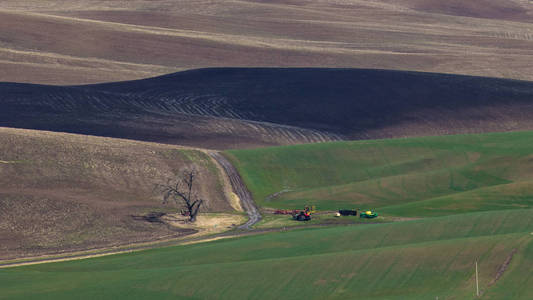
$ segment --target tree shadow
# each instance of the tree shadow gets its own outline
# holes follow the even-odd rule
[[[161,218],[167,214],[163,212],[151,212],[145,215],[132,215],[131,217],[135,220],[141,221],[145,221],[151,223],[157,223],[161,224],[165,223]]]

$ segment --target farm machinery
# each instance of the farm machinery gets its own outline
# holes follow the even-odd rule
[[[353,209],[353,210],[340,209],[336,214],[337,217],[344,216],[356,216],[357,214],[357,210]],[[379,215],[378,214],[369,210],[367,211],[360,211],[359,214],[360,218],[375,218]]]
[[[379,215],[378,214],[369,210],[368,211],[360,212],[360,218],[375,218]]]
[[[276,209],[274,212],[274,214],[288,215],[292,215],[300,213],[302,210],[294,209],[295,210],[283,209]],[[311,207],[306,206],[304,210],[303,211],[307,211],[312,214],[316,212],[316,208],[315,206],[311,206]]]
[[[292,219],[299,221],[307,221],[311,220],[311,214],[315,213],[315,206],[306,206],[303,210],[293,209],[295,210],[278,209],[274,211],[274,214],[288,215],[292,215]]]
[[[292,215],[293,219],[299,221],[307,221],[311,220],[311,215],[312,211],[307,205],[304,210],[295,210]]]
[[[354,210],[356,209],[351,210],[342,209],[338,211],[338,215],[341,216],[356,216],[357,214],[357,210]]]

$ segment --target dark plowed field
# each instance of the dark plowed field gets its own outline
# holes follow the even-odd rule
[[[341,139],[361,139],[521,130],[533,128],[533,82],[426,73],[353,69],[324,69],[224,68],[187,71],[144,80],[83,86],[52,86],[6,83],[0,83],[0,126],[39,129],[197,146],[220,149],[327,141]]]

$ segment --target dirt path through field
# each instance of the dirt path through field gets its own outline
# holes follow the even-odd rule
[[[186,245],[205,242],[222,239],[236,237],[247,233],[245,232],[228,232],[229,229],[235,228],[236,224],[240,224],[244,222],[245,216],[225,213],[207,214],[199,214],[196,222],[191,224],[187,221],[188,217],[184,217],[179,214],[164,215],[161,220],[168,225],[183,229],[195,230],[196,233],[185,236],[163,240],[131,244],[126,244],[119,246],[81,251],[52,255],[46,255],[24,258],[2,261],[0,261],[0,269],[4,268],[45,263],[57,262],[84,259],[131,252],[173,245]]]
[[[93,258],[111,255],[128,253],[157,248],[175,246],[196,244],[224,239],[237,238],[245,236],[251,236],[261,234],[305,228],[319,228],[332,226],[332,224],[317,224],[313,225],[305,225],[293,226],[289,228],[285,227],[267,228],[253,229],[241,226],[244,230],[218,231],[213,231],[206,233],[199,232],[199,233],[178,238],[133,244],[119,246],[113,247],[74,252],[52,255],[47,255],[23,258],[5,261],[0,261],[0,269],[22,266],[76,260]],[[206,221],[208,222],[198,227],[212,226],[212,221]],[[355,224],[353,225],[340,225],[343,226],[360,226],[363,224]],[[251,219],[246,223],[250,223]]]
[[[6,161],[0,160],[0,164],[12,164],[17,162],[14,161]]]
[[[238,195],[235,193],[227,173],[220,163],[214,158],[210,154],[211,151],[209,151],[202,149],[197,149],[203,152],[209,156],[212,160],[214,165],[216,165],[220,175],[219,179],[223,187],[224,194],[226,199],[234,210],[239,212],[243,212],[244,210],[242,206]]]
[[[224,184],[231,183],[232,194],[240,199],[240,205],[248,214],[248,221],[237,228],[246,230],[247,231],[234,232],[225,230],[241,222],[239,216],[224,214],[203,219],[200,215],[198,219],[199,223],[193,226],[199,233],[190,235],[185,238],[173,239],[162,241],[157,241],[140,244],[125,245],[118,247],[98,249],[77,252],[60,255],[45,256],[0,262],[0,268],[55,262],[83,259],[125,253],[165,246],[191,244],[204,242],[221,239],[232,238],[250,234],[257,234],[270,231],[279,231],[282,229],[252,230],[252,226],[261,220],[261,216],[253,200],[251,195],[234,166],[223,156],[220,153],[212,151],[206,151],[222,169],[229,180],[224,180]],[[165,222],[178,227],[184,227],[182,220],[179,220],[179,216],[170,216]]]
[[[25,258],[7,261],[0,261],[0,269],[30,265],[68,261],[92,258],[118,254],[128,253],[157,248],[163,247],[184,245],[188,245],[207,242],[224,239],[236,238],[244,236],[261,234],[271,232],[277,232],[286,230],[282,228],[270,228],[268,229],[257,229],[255,230],[222,232],[217,234],[199,235],[195,234],[182,238],[151,242],[139,244],[124,245],[120,247],[103,248],[84,251],[74,252],[55,255],[49,255]]]
[[[251,229],[251,225],[252,226],[261,220],[261,216],[253,200],[251,195],[234,166],[222,155],[217,152],[211,151],[207,153],[216,160],[222,167],[226,173],[230,180],[231,185],[235,194],[240,198],[241,205],[247,213],[250,219],[244,224],[238,227],[244,229]]]
[[[153,242],[140,245],[133,244],[129,246],[125,246],[119,250],[117,247],[109,248],[105,248],[94,250],[69,253],[62,255],[51,256],[51,255],[23,259],[5,262],[0,262],[0,269],[30,265],[49,263],[68,261],[86,259],[119,254],[123,254],[167,246],[184,245],[188,245],[222,239],[238,237],[240,235],[226,235],[206,236],[202,235],[198,237],[189,238],[178,240],[173,239],[173,240]]]

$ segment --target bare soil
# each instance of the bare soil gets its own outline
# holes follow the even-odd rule
[[[531,3],[525,0],[440,1],[436,0],[338,0],[230,1],[184,1],[46,0],[3,0],[0,4],[0,81],[57,84],[82,84],[144,78],[186,69],[229,66],[302,67],[345,67],[408,70],[489,76],[529,80],[533,80],[533,9]]]
[[[0,153],[2,161],[18,163],[0,164],[0,259],[68,252],[180,237],[196,233],[199,229],[173,226],[151,217],[155,214],[172,213],[179,209],[174,205],[161,205],[161,196],[154,191],[154,184],[163,182],[184,166],[194,164],[200,169],[199,195],[207,200],[201,212],[230,212],[234,210],[225,197],[223,183],[219,180],[223,176],[210,158],[202,152],[182,147],[115,139],[16,129],[0,128]]]
[[[198,231],[191,236],[205,236],[230,230],[235,228],[246,221],[246,217],[242,215],[225,213],[208,214],[204,213],[197,216],[197,220],[193,223],[189,222],[187,217],[183,216],[180,214],[168,214],[162,217],[161,220],[166,223],[180,229],[192,229]]]
[[[149,141],[220,150],[334,141],[345,139],[378,139],[382,138],[528,130],[533,129],[533,82],[478,77],[385,70],[309,68],[214,68],[185,71],[142,80],[80,86],[51,86],[9,83],[0,83],[0,126],[78,133]]]

